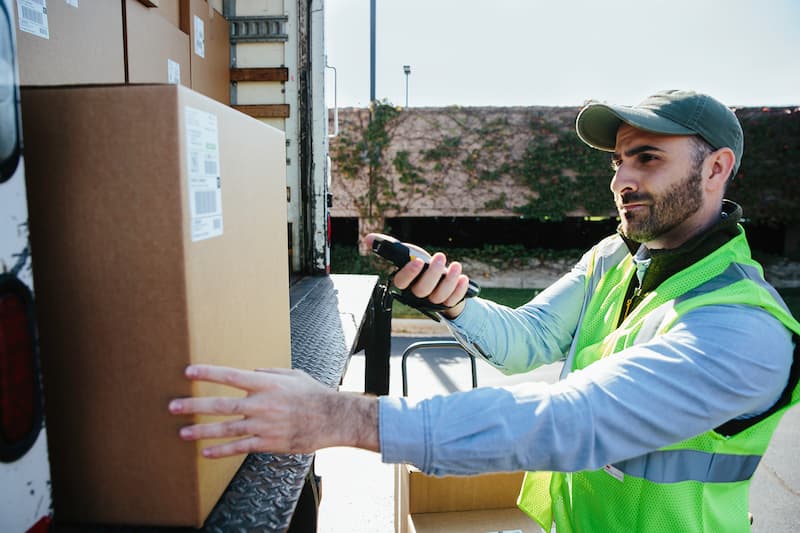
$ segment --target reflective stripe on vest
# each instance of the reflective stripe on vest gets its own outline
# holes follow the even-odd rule
[[[627,475],[643,478],[656,483],[676,483],[686,481],[695,481],[711,483],[720,483],[744,481],[750,479],[759,464],[761,456],[757,455],[737,455],[701,452],[696,450],[684,449],[657,451],[638,457],[617,463],[612,465]]]

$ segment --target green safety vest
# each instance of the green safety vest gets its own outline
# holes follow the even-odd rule
[[[749,531],[748,506],[750,480],[780,419],[786,410],[800,399],[800,385],[786,390],[780,402],[758,422],[731,436],[726,436],[713,430],[635,458],[597,470],[572,473],[546,472],[527,472],[518,500],[519,507],[549,532],[554,521],[558,532],[682,532],[687,531],[730,532]],[[800,334],[800,324],[793,318],[778,294],[764,279],[762,267],[753,260],[741,225],[738,235],[712,253],[661,283],[617,326],[628,285],[635,271],[631,256],[620,236],[609,237],[595,247],[586,276],[586,297],[577,332],[565,364],[566,371],[584,368],[596,361],[667,332],[683,314],[700,306],[726,304],[745,304],[764,308],[796,334]]]

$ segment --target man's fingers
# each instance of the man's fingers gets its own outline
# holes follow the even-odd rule
[[[412,294],[420,298],[426,298],[432,293],[439,283],[447,270],[446,265],[446,258],[444,254],[440,253],[435,253],[432,259],[426,270],[411,287]]]
[[[222,397],[192,397],[172,400],[169,405],[169,409],[172,414],[199,414],[222,415],[231,415],[248,414],[246,398]]]
[[[457,278],[455,287],[453,291],[447,299],[442,303],[451,308],[455,306],[465,298],[469,287],[469,278],[465,275],[459,275]]]
[[[179,434],[182,439],[191,441],[196,440],[242,436],[253,434],[247,419],[241,419],[239,420],[233,420],[188,426],[181,428]]]
[[[265,388],[264,375],[259,373],[227,367],[198,364],[189,366],[185,369],[185,374],[187,378],[194,380],[211,382],[226,385],[248,391],[256,390]]]
[[[202,456],[209,458],[218,458],[264,451],[269,447],[264,445],[260,437],[252,436],[234,441],[207,447],[202,450]],[[283,451],[281,450],[274,450],[277,452]]]
[[[393,279],[394,285],[401,290],[411,287],[411,293],[420,298],[426,298],[434,304],[442,304],[451,307],[462,301],[467,294],[469,279],[461,274],[462,268],[460,263],[454,262],[447,266],[446,257],[443,253],[435,253],[424,274],[420,275],[424,265],[423,260],[415,259],[397,272]]]
[[[418,258],[411,261],[396,273],[393,278],[393,283],[398,289],[403,290],[411,285],[423,269],[425,262]]]
[[[434,304],[440,304],[445,302],[450,298],[457,286],[462,267],[459,262],[453,262],[447,269],[445,275],[427,298]]]

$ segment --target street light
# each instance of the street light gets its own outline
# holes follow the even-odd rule
[[[410,65],[404,65],[403,68],[405,74],[406,80],[405,103],[405,107],[408,108],[408,84],[409,74],[411,73],[411,69]]]
[[[376,99],[375,91],[376,53],[376,0],[371,0],[370,5],[370,105],[374,104]]]

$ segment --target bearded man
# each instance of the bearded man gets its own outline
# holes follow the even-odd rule
[[[614,532],[649,531],[749,531],[748,508],[749,482],[783,413],[800,399],[796,337],[800,327],[752,257],[740,220],[742,208],[723,198],[728,183],[735,176],[743,154],[743,132],[734,112],[712,97],[690,91],[664,91],[635,106],[588,105],[578,114],[576,132],[588,146],[613,153],[611,188],[620,218],[619,231],[591,248],[571,271],[519,309],[511,309],[480,298],[464,299],[469,279],[440,252],[434,255],[427,270],[417,258],[393,276],[396,287],[447,309],[440,312],[463,347],[506,373],[527,372],[543,364],[564,360],[561,378],[556,384],[526,383],[506,388],[485,388],[412,402],[404,398],[372,397],[334,392],[296,371],[252,372],[220,367],[194,366],[186,370],[187,378],[236,385],[249,392],[245,398],[188,398],[171,401],[171,413],[243,414],[241,419],[182,428],[183,439],[241,436],[240,440],[205,448],[208,458],[255,451],[308,452],[327,446],[348,445],[379,451],[384,462],[414,464],[426,473],[439,475],[528,470],[517,504],[546,530]]]

